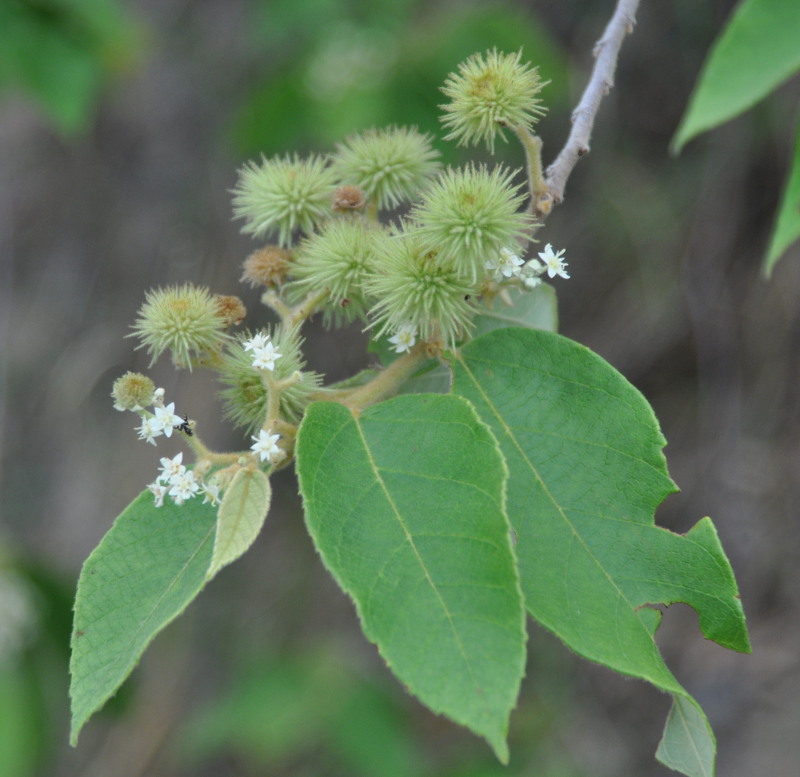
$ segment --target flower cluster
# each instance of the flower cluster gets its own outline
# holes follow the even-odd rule
[[[541,276],[546,273],[551,278],[558,276],[567,279],[571,278],[566,271],[566,263],[563,259],[564,249],[554,252],[551,244],[547,244],[544,251],[538,253],[539,259],[532,259],[526,262],[508,248],[502,248],[495,258],[486,261],[484,268],[494,272],[494,281],[499,282],[509,279],[517,278],[526,289],[533,289],[541,284]]]
[[[168,497],[178,506],[200,494],[214,506],[242,461],[267,468],[284,465],[292,455],[294,434],[310,401],[324,396],[321,376],[307,369],[302,351],[301,325],[310,315],[321,311],[325,326],[361,319],[398,354],[431,355],[464,342],[475,327],[476,314],[504,288],[535,289],[546,276],[568,278],[563,250],[554,251],[551,244],[527,262],[523,252],[537,228],[520,170],[474,163],[443,169],[431,137],[410,126],[367,129],[347,137],[332,154],[265,158],[242,166],[233,194],[234,216],[244,222],[243,231],[255,236],[273,235],[275,242],[252,253],[243,264],[242,282],[264,289],[261,300],[279,318],[278,324],[234,335],[227,330],[243,322],[247,312],[239,297],[214,295],[207,289],[188,284],[149,291],[132,330],[153,361],[168,350],[177,367],[204,366],[218,372],[225,417],[246,430],[251,440],[250,451],[219,454],[207,450],[187,417],[181,417],[148,377],[128,372],[113,385],[114,408],[136,413],[138,437],[152,445],[179,430],[198,457],[197,464],[183,465],[183,453],[162,460],[158,478],[148,486],[158,507]],[[485,142],[493,152],[496,136],[506,127],[525,140],[544,110],[537,95],[544,85],[536,68],[522,62],[521,52],[506,54],[494,50],[469,58],[444,84],[446,137],[465,145]],[[380,212],[404,206],[408,209],[390,225]]]
[[[129,372],[116,380],[111,394],[115,399],[114,408],[120,411],[130,410],[138,415],[140,424],[136,429],[139,438],[155,446],[155,438],[162,436],[169,438],[176,429],[183,429],[188,422],[175,413],[175,403],[164,404],[164,388],[154,388],[151,380],[144,375]],[[146,408],[152,404],[152,412]]]
[[[311,395],[318,390],[322,382],[319,374],[305,368],[302,350],[303,341],[295,328],[278,327],[263,331],[258,335],[240,335],[227,348],[219,367],[219,379],[224,385],[221,395],[225,409],[225,417],[252,434],[264,424],[267,404],[267,383],[271,381],[284,384],[280,393],[280,417],[294,424],[299,421]],[[254,365],[268,363],[271,352],[274,368],[271,372]],[[263,343],[260,353],[256,352],[259,343]]]
[[[180,452],[172,458],[165,457],[160,459],[161,464],[160,473],[156,480],[146,487],[153,493],[156,507],[161,507],[166,496],[170,496],[176,505],[181,505],[186,501],[201,493],[205,494],[202,502],[216,505],[219,501],[219,487],[216,483],[206,484],[197,477],[194,470],[189,469],[182,463],[183,453]]]
[[[259,333],[242,343],[244,350],[250,352],[252,357],[252,366],[260,370],[274,371],[276,360],[282,356],[275,347],[268,334]]]
[[[271,434],[262,428],[257,436],[250,437],[255,443],[250,447],[259,457],[261,462],[268,460],[273,461],[273,457],[283,457],[283,452],[277,443],[280,438],[280,434]]]

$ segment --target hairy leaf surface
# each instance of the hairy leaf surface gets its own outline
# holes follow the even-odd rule
[[[507,289],[512,305],[508,305],[499,294],[495,297],[490,308],[475,316],[475,328],[472,334],[474,338],[493,330],[513,326],[551,331],[555,332],[558,328],[558,319],[557,300],[554,288],[550,285],[544,283],[531,291],[521,291],[517,289]]]
[[[518,538],[517,553],[523,590],[530,614],[582,656],[650,682],[675,696],[677,711],[670,715],[660,755],[668,765],[692,775],[707,775],[713,772],[714,740],[703,713],[666,667],[652,638],[660,617],[645,604],[684,602],[696,609],[704,635],[727,647],[748,652],[749,643],[734,578],[711,521],[705,517],[684,537],[654,525],[654,510],[675,487],[669,477],[662,451],[665,442],[651,409],[640,393],[598,355],[564,337],[546,332],[513,328],[492,332],[467,345],[454,364],[454,392],[470,400],[495,433],[509,468],[507,513]]]
[[[236,560],[250,547],[257,537],[264,523],[270,505],[271,491],[269,480],[261,470],[240,469],[234,476],[226,491],[219,507],[218,522],[213,553],[207,575],[208,579],[213,578],[222,567]]]
[[[76,597],[70,668],[71,680],[72,726],[71,741],[73,746],[84,723],[122,684],[153,637],[186,608],[203,587],[212,554],[216,522],[216,509],[195,499],[179,507],[167,499],[161,508],[155,506],[152,494],[146,490],[124,510],[82,567]]]
[[[486,738],[502,762],[507,760],[506,732],[509,714],[515,703],[523,671],[525,650],[524,610],[504,507],[505,467],[495,439],[467,402],[458,397],[420,394],[397,397],[357,414],[335,403],[311,404],[297,437],[297,466],[309,530],[326,566],[355,603],[366,636],[373,641],[396,676],[432,710],[444,714]]]

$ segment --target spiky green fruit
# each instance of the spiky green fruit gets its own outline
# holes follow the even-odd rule
[[[378,208],[396,207],[401,204],[415,199],[420,189],[439,167],[438,152],[431,146],[430,137],[410,127],[390,127],[379,129],[370,129],[350,137],[340,144],[332,160],[332,168],[341,182],[357,186],[369,201],[375,202]]]
[[[286,247],[290,246],[293,233],[298,229],[308,234],[332,214],[331,198],[337,182],[333,172],[322,157],[313,155],[304,160],[295,155],[282,158],[263,158],[260,164],[250,162],[239,171],[239,180],[233,192],[234,215],[246,221],[242,231],[259,237],[269,233],[277,233],[280,245]]]
[[[328,289],[329,293],[325,300],[323,309],[327,316],[337,321],[350,321],[364,316],[368,303],[364,285],[373,270],[376,245],[381,239],[386,239],[384,231],[357,218],[339,218],[328,223],[320,232],[311,236],[298,247],[291,272],[295,279],[290,287],[290,294],[296,299],[309,292]]]
[[[476,310],[473,299],[478,290],[453,263],[427,248],[417,233],[401,232],[379,243],[375,262],[376,272],[367,285],[368,292],[378,300],[369,313],[378,336],[399,331],[403,327],[414,329],[422,339],[440,342],[451,348],[470,330]]]
[[[522,185],[513,183],[514,173],[500,166],[490,171],[483,165],[477,167],[471,164],[463,168],[448,168],[430,184],[423,194],[421,201],[412,208],[411,217],[416,226],[414,230],[427,250],[435,252],[444,259],[451,261],[473,281],[485,275],[485,262],[504,248],[516,252],[534,222],[530,215],[519,210],[525,197],[519,192]]]
[[[187,283],[180,287],[175,286],[146,292],[146,300],[139,311],[139,317],[132,327],[133,332],[127,336],[136,336],[141,341],[137,348],[146,348],[151,357],[151,366],[163,352],[169,350],[175,366],[192,368],[192,358],[219,352],[228,337],[224,331],[227,325],[215,298],[207,289]]]
[[[444,127],[451,130],[445,139],[457,140],[459,145],[485,143],[493,154],[495,138],[498,134],[506,141],[502,128],[531,130],[533,125],[546,110],[537,95],[548,82],[542,80],[536,67],[521,63],[521,51],[514,54],[505,54],[494,49],[484,54],[476,53],[460,64],[458,74],[450,74],[441,90],[451,102],[439,106],[446,112],[441,118]]]

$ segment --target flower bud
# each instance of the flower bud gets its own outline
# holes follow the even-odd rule
[[[506,141],[501,127],[519,128],[530,131],[533,125],[545,111],[537,95],[548,82],[542,81],[536,67],[531,68],[529,63],[521,64],[521,50],[515,54],[504,54],[494,49],[483,54],[474,54],[459,66],[459,75],[450,74],[441,90],[451,101],[441,107],[446,113],[440,120],[450,132],[444,139],[458,141],[459,145],[486,143],[490,151],[494,153],[494,143],[497,133]]]
[[[344,185],[335,190],[333,196],[333,209],[338,212],[343,213],[360,210],[364,208],[365,202],[364,192],[356,186],[350,185]]]
[[[114,400],[114,408],[121,411],[125,410],[138,411],[152,404],[154,397],[155,386],[152,380],[148,377],[139,373],[128,372],[114,382],[111,395]]]
[[[268,287],[282,285],[289,269],[292,254],[287,250],[275,245],[267,245],[248,256],[243,265],[244,271],[240,279],[253,287],[260,285]]]
[[[215,295],[215,300],[218,314],[222,317],[225,322],[226,327],[241,324],[246,315],[246,308],[241,299],[232,295]]]

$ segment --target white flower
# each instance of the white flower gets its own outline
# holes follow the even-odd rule
[[[176,456],[171,459],[166,457],[160,459],[161,465],[161,473],[156,481],[162,481],[166,483],[172,484],[173,479],[185,473],[186,468],[182,463],[183,452],[179,452]]]
[[[532,290],[538,287],[542,283],[541,278],[533,276],[525,277],[523,282],[525,287],[529,290]]]
[[[400,326],[394,336],[388,338],[388,341],[394,345],[394,350],[398,353],[408,352],[415,345],[417,332],[416,328],[413,324],[407,323]]]
[[[160,387],[161,388],[156,388],[153,394],[153,403],[156,407],[163,406],[163,402],[165,393],[165,389]]]
[[[142,439],[155,446],[156,443],[154,438],[163,434],[163,429],[153,416],[141,416],[141,425],[136,429],[139,439]]]
[[[256,351],[262,349],[269,341],[269,336],[261,333],[255,335],[249,340],[243,342],[243,347],[245,351]]]
[[[505,277],[510,277],[519,273],[519,269],[518,268],[524,265],[524,260],[512,251],[505,247],[500,249],[501,262],[500,263],[500,269]]]
[[[548,243],[543,251],[538,254],[539,258],[543,261],[547,269],[548,276],[552,278],[557,275],[566,279],[570,278],[566,271],[566,264],[562,257],[566,250],[560,250],[556,253],[553,252],[552,245]]]
[[[262,462],[274,455],[278,455],[283,452],[276,444],[280,438],[280,434],[273,435],[262,429],[259,433],[258,437],[252,436],[254,443],[250,448],[256,453],[258,453]]]
[[[169,482],[170,486],[168,493],[173,499],[176,504],[182,505],[186,499],[192,498],[201,487],[195,476],[193,471],[187,470],[171,477]]]
[[[166,406],[155,406],[154,410],[155,416],[153,423],[159,425],[164,435],[170,438],[175,427],[183,424],[183,418],[175,414],[174,410],[175,406],[173,402]]]
[[[219,501],[219,495],[220,487],[216,484],[203,484],[202,489],[204,496],[203,503],[210,503],[214,507]]]
[[[162,507],[164,498],[167,493],[167,486],[162,484],[158,480],[150,484],[146,487],[154,494],[154,503],[156,507]]]
[[[275,361],[283,355],[276,351],[273,342],[268,342],[260,348],[253,348],[253,354],[254,358],[252,363],[255,368],[273,371],[275,366]]]

